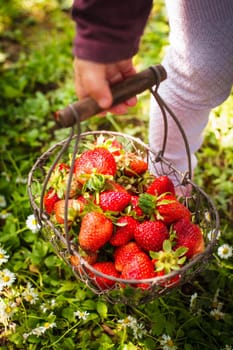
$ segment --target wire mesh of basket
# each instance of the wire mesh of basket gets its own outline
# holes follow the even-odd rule
[[[164,120],[164,131],[162,149],[155,152],[140,139],[123,133],[105,130],[85,132],[81,134],[80,121],[85,119],[99,112],[99,108],[93,100],[88,99],[86,103],[71,105],[56,115],[57,121],[65,127],[70,127],[70,136],[66,139],[56,143],[38,158],[31,170],[28,177],[28,191],[31,205],[36,216],[42,227],[45,239],[50,241],[55,251],[71,268],[76,278],[96,294],[102,296],[107,300],[113,303],[136,304],[145,303],[168,293],[185,283],[189,282],[192,278],[206,267],[216,245],[219,228],[219,220],[218,213],[210,197],[198,186],[191,179],[191,160],[188,142],[182,127],[174,114],[158,94],[159,83],[166,78],[166,73],[162,66],[151,67],[142,74],[137,75],[124,85],[120,84],[113,93],[114,97],[114,105],[148,88],[160,107]],[[193,222],[199,226],[203,233],[205,247],[203,252],[199,253],[178,269],[161,276],[143,279],[127,279],[119,277],[115,277],[97,270],[80,252],[78,237],[80,227],[78,223],[74,230],[70,230],[68,219],[68,205],[69,195],[72,184],[74,166],[76,157],[87,149],[87,145],[95,144],[99,137],[106,139],[115,139],[128,151],[137,155],[146,160],[149,165],[150,174],[166,175],[173,180],[175,187],[181,191],[189,185],[189,196],[184,191],[179,200],[189,209]],[[65,203],[64,224],[58,225],[45,210],[43,198],[49,187],[49,182],[58,162],[70,163],[70,168],[65,191]],[[167,117],[173,118],[179,130],[186,149],[188,170],[184,173],[175,168],[164,156],[167,136]],[[140,83],[145,77],[145,83]],[[139,191],[137,186],[135,191]]]

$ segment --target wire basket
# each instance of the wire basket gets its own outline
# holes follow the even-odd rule
[[[205,268],[211,256],[216,244],[219,227],[219,219],[217,211],[212,201],[206,193],[191,180],[191,163],[188,142],[181,126],[172,112],[158,94],[158,85],[166,77],[162,66],[156,67],[146,71],[152,79],[148,84],[148,78],[145,84],[155,98],[164,116],[164,136],[162,149],[155,153],[150,147],[139,139],[122,133],[103,130],[81,133],[79,121],[99,112],[98,107],[93,101],[88,100],[88,107],[92,103],[95,108],[88,111],[79,104],[70,106],[55,117],[66,127],[71,126],[70,137],[55,144],[38,158],[31,170],[28,177],[28,189],[30,201],[34,213],[41,225],[45,239],[50,241],[56,252],[71,268],[78,281],[82,282],[97,295],[101,295],[107,300],[113,303],[136,304],[145,303],[169,293],[174,289],[189,281],[197,274]],[[187,196],[184,192],[180,199],[190,211],[192,216],[192,222],[199,225],[203,233],[205,244],[204,252],[196,255],[178,270],[169,273],[165,275],[141,280],[131,280],[110,276],[95,269],[80,253],[78,239],[69,232],[68,221],[68,200],[75,160],[77,154],[85,150],[86,144],[95,143],[100,136],[106,139],[113,138],[120,142],[127,150],[147,160],[150,167],[150,172],[159,176],[164,174],[173,179],[176,187],[182,190],[188,185],[191,194]],[[70,162],[70,172],[65,195],[65,210],[64,227],[57,226],[44,209],[43,199],[51,176],[57,164],[57,162]],[[175,168],[164,156],[167,134],[167,119],[168,115],[174,119],[179,129],[186,148],[189,169],[184,174]],[[107,282],[103,288],[103,282],[99,283],[99,278],[113,281],[111,288]],[[115,105],[125,98],[125,92],[123,97],[115,98]],[[132,91],[126,97],[132,96],[138,92]],[[117,91],[122,91],[122,84]],[[140,288],[139,285],[143,285],[147,287]],[[143,84],[140,91],[145,89]],[[131,84],[135,86],[134,79]],[[129,91],[128,84],[126,90]],[[118,93],[114,92],[114,97]],[[79,262],[74,265],[74,261]]]

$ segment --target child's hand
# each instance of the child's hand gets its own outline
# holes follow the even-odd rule
[[[122,114],[126,113],[129,106],[134,106],[138,100],[134,97],[117,106],[110,108],[112,104],[112,97],[110,89],[110,85],[114,85],[116,83],[121,81],[130,76],[136,74],[136,70],[133,66],[131,59],[120,61],[115,63],[107,64],[102,64],[75,58],[74,62],[75,82],[75,87],[77,96],[81,99],[85,97],[92,97],[99,105],[103,110],[109,110],[114,113],[118,114]]]

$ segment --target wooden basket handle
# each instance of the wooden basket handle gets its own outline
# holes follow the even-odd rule
[[[142,92],[153,87],[155,85],[159,85],[160,82],[166,79],[167,75],[165,70],[162,65],[155,65],[124,80],[112,86],[111,89],[113,100],[112,107],[117,105]],[[80,122],[103,111],[97,103],[93,98],[88,97],[79,101],[75,102],[61,110],[59,110],[54,113],[54,117],[57,123],[61,127],[69,127],[74,125],[77,121],[77,116]]]

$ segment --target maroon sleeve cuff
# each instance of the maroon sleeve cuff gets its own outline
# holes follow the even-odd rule
[[[152,0],[75,0],[72,9],[72,16],[76,24],[76,33],[73,50],[74,55],[80,58],[101,63],[109,63],[129,58],[136,54],[138,50],[140,39],[150,12],[152,4]]]

